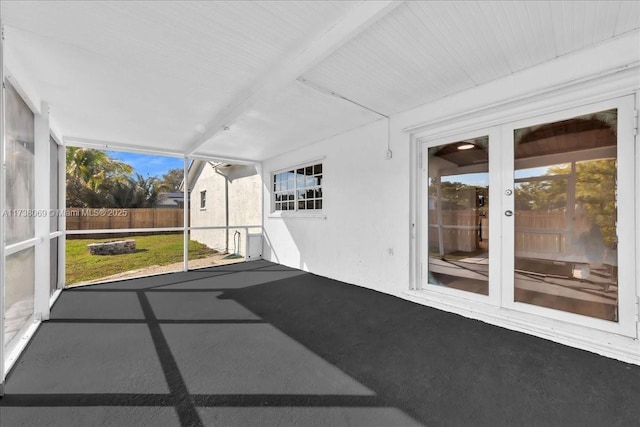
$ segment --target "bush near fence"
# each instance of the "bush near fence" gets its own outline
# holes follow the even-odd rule
[[[122,229],[137,228],[158,228],[183,227],[184,221],[184,213],[183,209],[164,209],[142,208],[112,209],[118,212],[118,216],[83,215],[83,211],[88,213],[94,209],[70,208],[66,208],[66,231],[80,230]],[[67,239],[114,238],[126,237],[133,235],[144,235],[167,234],[182,233],[182,231],[170,232],[159,232],[150,230],[149,232],[139,233],[124,233],[67,235]]]

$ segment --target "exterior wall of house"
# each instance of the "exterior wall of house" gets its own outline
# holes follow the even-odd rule
[[[225,177],[215,171],[211,164],[206,164],[193,186],[190,197],[190,218],[192,227],[201,227],[226,226],[225,191]],[[229,226],[261,225],[262,209],[261,176],[255,175],[236,179],[228,183],[229,221]],[[190,238],[222,252],[226,251],[234,253],[234,237],[235,239],[235,252],[245,256],[246,228],[230,228],[227,241],[227,232],[223,230],[191,230]],[[201,191],[206,191],[206,204],[204,208],[200,207]],[[254,228],[247,230],[252,233],[260,233],[259,229]],[[236,232],[240,233],[239,238]]]
[[[387,141],[387,119],[382,119],[374,123],[269,159],[262,163],[264,199],[264,259],[375,290],[508,328],[521,331],[630,362],[640,364],[640,328],[636,322],[636,337],[620,335],[526,313],[508,312],[498,307],[452,298],[429,295],[416,290],[418,279],[416,231],[418,198],[416,192],[419,151],[414,135],[436,128],[441,134],[453,134],[534,116],[545,109],[562,109],[635,93],[638,109],[639,68],[638,31],[598,45],[554,60],[455,95],[391,117],[391,138]],[[321,216],[292,213],[273,213],[270,186],[273,172],[321,159],[323,166],[323,210]],[[640,179],[636,179],[635,200],[635,223],[639,224],[640,198]],[[640,270],[636,269],[633,287],[640,296]],[[635,159],[636,177],[640,169],[640,156]],[[386,160],[387,143],[394,155]],[[640,247],[640,238],[636,238],[636,246]]]
[[[265,198],[265,244],[263,258],[325,276],[391,293],[398,291],[409,281],[409,253],[407,221],[409,216],[408,171],[405,162],[409,155],[409,146],[394,148],[394,158],[389,161],[385,160],[387,142],[386,119],[270,160],[263,164]],[[315,160],[323,163],[323,217],[309,217],[283,213],[281,217],[269,216],[271,209],[268,185],[272,182],[271,172]]]

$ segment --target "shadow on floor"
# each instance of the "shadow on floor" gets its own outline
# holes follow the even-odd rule
[[[2,426],[36,425],[193,426],[269,426],[536,425],[636,425],[640,417],[640,368],[529,336],[502,329],[371,291],[263,261],[245,263],[92,286],[65,291],[55,305],[50,322],[44,323],[8,378],[4,398],[0,400],[0,422]]]

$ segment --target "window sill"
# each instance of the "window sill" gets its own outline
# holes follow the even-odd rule
[[[304,212],[282,211],[277,212],[268,213],[267,218],[304,218],[325,219],[326,221],[327,217],[326,214],[321,211],[319,212]]]

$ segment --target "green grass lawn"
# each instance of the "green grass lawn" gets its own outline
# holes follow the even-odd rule
[[[166,265],[183,261],[183,234],[166,234],[158,235],[102,239],[82,239],[66,240],[66,285],[97,279],[115,274],[156,265]],[[136,242],[136,253],[100,256],[90,254],[87,245],[91,243],[106,242],[133,238]],[[207,257],[217,252],[198,242],[189,240],[189,260]]]

